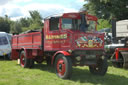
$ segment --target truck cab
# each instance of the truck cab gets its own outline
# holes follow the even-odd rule
[[[98,33],[96,32],[97,22],[97,18],[95,16],[89,15],[82,14],[78,13],[64,13],[66,14],[58,15],[46,18],[45,20],[44,27],[44,50],[48,51],[66,50],[85,50],[90,49],[99,50],[103,50],[104,48],[104,34],[102,33]]]

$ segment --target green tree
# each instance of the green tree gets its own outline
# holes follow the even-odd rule
[[[31,11],[29,12],[32,20],[32,24],[29,26],[33,28],[31,29],[41,29],[43,25],[42,20],[43,19],[38,11]],[[36,26],[37,26],[37,27],[36,28]]]
[[[30,23],[28,19],[29,18],[22,18],[18,21],[20,22],[22,27],[29,27]]]
[[[8,16],[6,14],[5,17],[0,17],[0,31],[8,32],[9,34],[10,30],[10,20]]]
[[[9,32],[14,33],[18,34],[22,32],[22,27],[20,22],[18,21],[12,21],[11,24],[11,31]]]
[[[117,20],[128,19],[128,15],[127,17],[128,13],[128,6],[127,8],[128,4],[128,0],[84,0],[88,3],[84,5],[85,9],[87,9],[89,13],[93,14],[97,16],[99,18],[109,19],[116,18]]]
[[[98,22],[97,30],[100,30],[104,28],[111,28],[112,27],[110,23],[109,24],[109,20],[99,19]]]
[[[22,29],[23,31],[32,30],[42,29],[43,27],[42,19],[43,19],[38,11],[34,10],[36,11],[32,11],[28,12],[30,13],[30,18],[25,18],[27,19],[23,18],[20,20],[20,21],[22,25]]]

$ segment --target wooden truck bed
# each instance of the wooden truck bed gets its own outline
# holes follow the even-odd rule
[[[17,35],[14,35],[12,39],[12,49],[23,49],[21,48],[30,49],[40,49],[42,46],[42,36],[41,32],[34,32],[30,33]]]

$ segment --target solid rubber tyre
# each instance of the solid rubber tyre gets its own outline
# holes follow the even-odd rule
[[[72,62],[70,57],[65,56],[62,54],[58,54],[55,61],[55,69],[56,75],[60,78],[65,79],[69,79],[71,77],[72,73]]]
[[[100,59],[97,61],[97,65],[95,66],[89,66],[89,69],[92,74],[97,75],[104,76],[106,74],[108,67],[107,58],[103,58],[105,59]]]
[[[20,63],[21,67],[25,68],[29,68],[30,66],[30,59],[28,59],[25,52],[23,51],[21,51],[20,56]]]

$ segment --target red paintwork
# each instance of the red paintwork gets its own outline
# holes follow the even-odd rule
[[[41,34],[42,36],[41,32],[33,32],[35,33],[31,33],[16,35],[14,35],[12,39],[12,54],[11,58],[13,59],[17,59],[20,57],[16,55],[20,53],[19,52],[15,50],[22,50],[22,48],[25,52],[28,58],[32,58],[32,54],[31,53],[33,52],[27,52],[30,51],[33,49],[35,49],[40,50],[40,49],[42,45],[42,38]]]
[[[115,50],[115,54],[116,60],[118,60],[119,52],[119,48],[116,48]]]
[[[115,55],[117,62],[119,58],[119,52],[122,51],[128,51],[128,48],[116,48],[115,51]]]
[[[65,56],[70,56],[71,54],[66,51],[57,51],[53,56],[51,64],[53,65],[54,60],[56,55],[59,54],[63,54]]]
[[[104,34],[98,33],[84,33],[79,31],[73,32],[75,31],[64,30],[63,31],[59,31],[61,35],[62,34],[63,36],[63,34],[67,35],[67,38],[65,39],[46,39],[46,37],[44,43],[45,45],[44,50],[50,50],[48,51],[53,50],[70,50],[68,49],[75,50],[93,50],[91,49],[96,50],[100,50],[102,49],[103,51],[104,47]],[[48,36],[53,36],[54,33],[54,36],[58,35],[57,33],[53,32],[52,33],[48,33],[47,37]],[[92,44],[90,45],[89,46],[89,41],[92,40]],[[81,39],[82,38],[84,39],[85,36],[87,40],[86,41]],[[78,42],[81,46],[80,47],[78,46]],[[87,46],[84,46],[85,45]]]
[[[18,52],[14,49],[12,49],[11,58],[11,59],[15,60],[19,58],[19,52]]]
[[[25,50],[25,52],[28,58],[36,58],[38,56],[44,56],[46,54],[51,52],[52,54],[53,52],[55,53],[52,57],[52,62],[53,64],[54,57],[59,53],[61,53],[67,56],[67,55],[71,55],[66,51],[71,50],[104,50],[104,34],[98,33],[96,31],[94,32],[88,33],[77,31],[69,30],[62,30],[62,26],[61,28],[62,22],[62,18],[69,18],[80,19],[80,13],[65,13],[60,17],[59,22],[59,30],[50,31],[49,28],[49,19],[46,19],[44,23],[44,29],[40,32],[27,33],[27,34],[14,35],[12,39],[12,54],[11,58],[14,59],[18,59],[21,50]],[[88,20],[92,20],[97,22],[97,18],[95,16],[87,15],[86,15]]]
[[[88,15],[86,15],[88,20],[98,21],[96,20],[98,20],[96,16]]]
[[[80,19],[80,14],[78,13],[66,13],[65,14],[64,13],[62,17],[64,18],[67,18]],[[96,20],[98,20],[97,17],[87,14],[86,16],[88,20],[98,21]]]
[[[41,39],[42,41],[41,36],[41,32],[36,32],[34,33],[22,34],[18,35],[14,35],[12,39],[12,49],[20,49],[24,47],[25,48],[35,48],[39,49],[39,47],[41,44]]]

